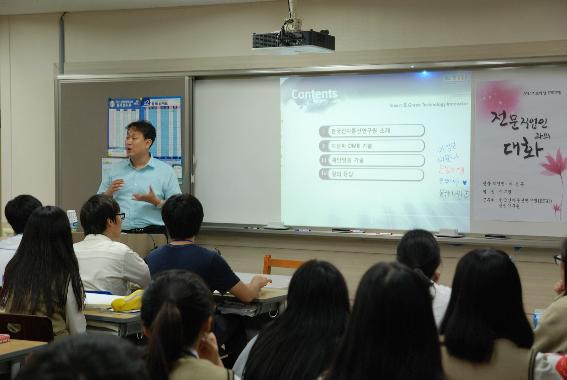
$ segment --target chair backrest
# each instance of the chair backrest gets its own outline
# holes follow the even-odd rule
[[[271,274],[272,267],[276,267],[285,268],[295,269],[301,266],[305,262],[300,260],[280,259],[274,259],[271,255],[267,254],[264,258],[263,274]]]
[[[44,316],[28,315],[16,314],[0,313],[0,333],[9,334],[11,338],[16,339],[50,342],[54,340],[52,322],[48,317]]]

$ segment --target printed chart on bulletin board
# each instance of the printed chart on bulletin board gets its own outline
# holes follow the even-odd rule
[[[126,157],[125,145],[126,131],[125,127],[130,123],[134,121],[140,120],[141,99],[137,98],[126,99],[112,98],[108,100],[108,156],[113,157]]]
[[[126,157],[125,148],[126,126],[131,122],[138,120],[146,120],[152,123],[156,129],[156,140],[151,148],[152,156],[160,159],[171,160],[181,160],[181,97],[142,97],[144,98],[121,99],[108,99],[108,113],[109,117],[108,128],[108,156],[113,157]]]
[[[567,114],[564,109],[567,104],[567,77],[544,72],[527,76],[515,75],[504,80],[490,77],[478,79],[476,83],[474,126],[476,137],[474,168],[475,219],[488,221],[537,222],[554,222],[565,223],[567,216],[567,201],[565,191],[565,176],[567,172]]]
[[[108,99],[108,157],[126,157],[125,143],[126,133],[126,126],[130,123],[137,120],[146,120],[152,123],[156,129],[156,139],[150,150],[152,156],[172,165],[178,176],[180,183],[182,179],[181,115],[181,109],[182,97],[145,97],[125,99],[112,98]]]

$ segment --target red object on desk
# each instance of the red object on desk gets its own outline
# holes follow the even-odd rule
[[[8,334],[0,334],[0,344],[2,343],[6,343],[10,341],[10,335]]]

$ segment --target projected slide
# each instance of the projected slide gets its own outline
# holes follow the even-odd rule
[[[280,78],[282,133],[281,215],[283,224],[296,225],[399,229],[423,228],[433,230],[444,228],[456,228],[460,231],[469,231],[471,89],[470,72],[424,72],[409,73]]]

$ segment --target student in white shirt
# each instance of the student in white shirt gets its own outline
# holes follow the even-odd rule
[[[130,282],[142,288],[146,288],[151,280],[148,267],[141,257],[126,245],[117,241],[120,237],[124,215],[120,210],[118,203],[111,197],[100,194],[93,196],[86,201],[80,212],[80,221],[86,236],[84,240],[73,245],[77,256],[81,277],[86,291],[108,291],[116,295],[126,295],[128,291],[128,283]]]
[[[7,203],[4,210],[5,217],[12,228],[15,235],[6,239],[0,240],[0,284],[2,284],[5,269],[7,264],[11,260],[20,244],[23,232],[29,218],[33,211],[42,206],[41,201],[30,195],[19,195]]]
[[[433,298],[433,312],[438,329],[446,312],[451,294],[451,288],[438,283],[441,275],[440,271],[441,265],[441,261],[440,248],[434,236],[429,231],[418,229],[414,229],[406,233],[399,242],[396,255],[397,261],[419,272],[431,281],[430,292]]]

